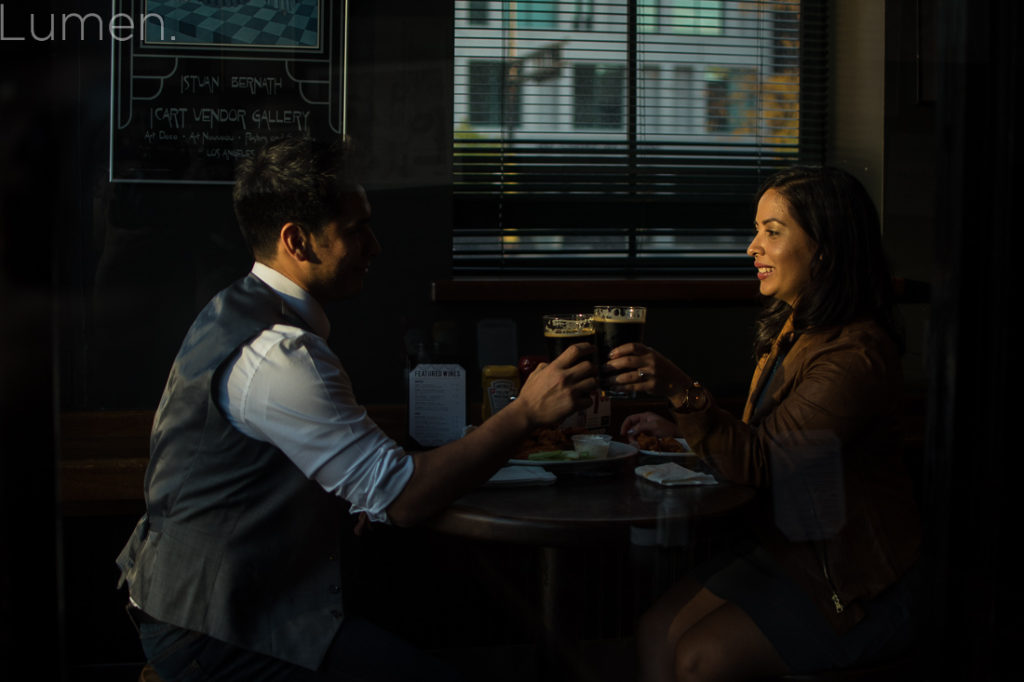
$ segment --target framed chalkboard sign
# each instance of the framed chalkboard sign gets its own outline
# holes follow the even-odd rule
[[[345,135],[347,2],[322,0],[115,0],[113,21],[120,20],[122,39],[112,41],[110,135],[110,182],[193,183],[232,183],[235,163],[269,140],[300,133],[324,137]]]

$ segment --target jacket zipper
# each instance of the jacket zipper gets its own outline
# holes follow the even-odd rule
[[[827,565],[827,551],[823,542],[821,545],[821,561],[824,575],[828,584],[832,591],[831,600],[835,609],[836,613],[840,615],[844,612],[845,608],[838,595],[838,592],[831,578]]]

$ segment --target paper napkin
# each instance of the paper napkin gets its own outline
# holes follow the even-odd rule
[[[643,465],[636,467],[635,473],[639,476],[658,484],[668,486],[693,485],[709,485],[718,483],[712,475],[698,472],[688,469],[674,462],[668,462],[655,465]]]

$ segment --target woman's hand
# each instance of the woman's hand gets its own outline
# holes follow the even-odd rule
[[[674,422],[652,412],[644,412],[627,416],[620,427],[620,434],[626,436],[631,444],[636,444],[636,435],[645,434],[656,437],[672,437],[676,435],[676,426]]]
[[[659,352],[641,343],[630,343],[613,349],[610,353],[606,367],[616,373],[612,378],[612,382],[619,388],[626,391],[641,391],[652,395],[668,397],[678,394],[694,384],[690,377]]]

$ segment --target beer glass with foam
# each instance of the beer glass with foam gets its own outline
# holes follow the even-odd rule
[[[646,308],[638,306],[623,306],[603,305],[595,307],[592,317],[599,362],[602,366],[607,362],[609,353],[612,349],[630,342],[643,342]],[[615,373],[601,372],[602,386],[606,388],[610,394],[618,397],[632,396],[632,393],[616,389],[612,379]]]
[[[554,360],[571,345],[582,342],[595,344],[595,333],[590,314],[574,313],[565,314],[551,314],[543,316],[544,324],[544,333],[549,359]]]

